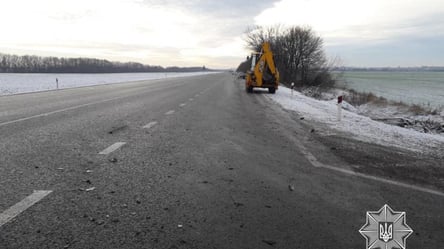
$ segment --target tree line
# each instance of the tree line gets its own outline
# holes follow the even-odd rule
[[[274,57],[275,63],[279,71],[281,81],[287,83],[293,82],[300,86],[332,86],[335,82],[334,78],[331,73],[332,66],[326,58],[323,46],[323,40],[309,27],[303,27],[297,26],[286,28],[282,28],[281,26],[267,27],[256,26],[247,30],[245,34],[245,41],[249,49],[255,51],[260,51],[262,45],[265,41],[269,41]],[[238,66],[238,71],[245,72],[250,68],[251,60],[248,56],[246,60]]]
[[[0,73],[119,73],[142,72],[193,72],[209,70],[204,67],[166,67],[147,65],[135,62],[117,62],[100,59],[88,58],[69,58],[45,57],[30,55],[20,56],[0,53]]]

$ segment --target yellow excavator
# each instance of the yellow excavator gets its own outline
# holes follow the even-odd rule
[[[248,93],[252,93],[254,87],[264,88],[268,88],[269,93],[274,93],[278,89],[279,81],[279,73],[275,65],[272,52],[270,48],[270,44],[268,42],[264,42],[262,46],[261,52],[256,52],[251,55],[251,68],[247,71],[246,76],[246,90]]]

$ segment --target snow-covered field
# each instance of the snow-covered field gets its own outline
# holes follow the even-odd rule
[[[439,108],[439,109],[444,108],[444,72],[344,72],[341,78],[345,81],[345,87],[361,92],[370,92],[378,96],[384,97],[390,100],[397,101],[401,101],[408,104],[418,104],[426,107]],[[344,83],[340,80],[339,84]]]
[[[57,84],[56,79],[58,79],[59,90],[60,89],[106,84],[145,80],[150,80],[166,78],[192,76],[206,74],[211,72],[194,72],[192,73],[125,73],[103,74],[18,74],[0,73],[0,95],[4,95],[51,90],[56,89]]]
[[[362,141],[384,145],[393,146],[418,152],[437,153],[444,151],[444,136],[436,134],[427,134],[416,131],[395,126],[372,120],[368,117],[353,112],[357,110],[343,101],[342,118],[339,122],[337,116],[338,110],[336,100],[326,101],[313,99],[304,95],[295,90],[292,97],[291,90],[285,87],[280,87],[276,94],[265,95],[280,104],[283,108],[294,111],[305,118],[305,120],[317,122],[325,124],[333,130],[339,133],[349,134],[354,138]]]

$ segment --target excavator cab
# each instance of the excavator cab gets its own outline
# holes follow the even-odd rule
[[[272,52],[270,48],[270,44],[266,41],[262,46],[261,52],[257,53],[253,53],[251,57],[251,67],[246,76],[246,91],[249,93],[253,92],[254,87],[264,88],[268,88],[270,93],[274,93],[278,89],[279,81],[279,73],[275,65]]]

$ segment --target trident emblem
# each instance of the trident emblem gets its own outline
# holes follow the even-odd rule
[[[393,223],[391,222],[379,222],[379,239],[384,241],[386,243],[390,240],[394,239],[393,238]]]

